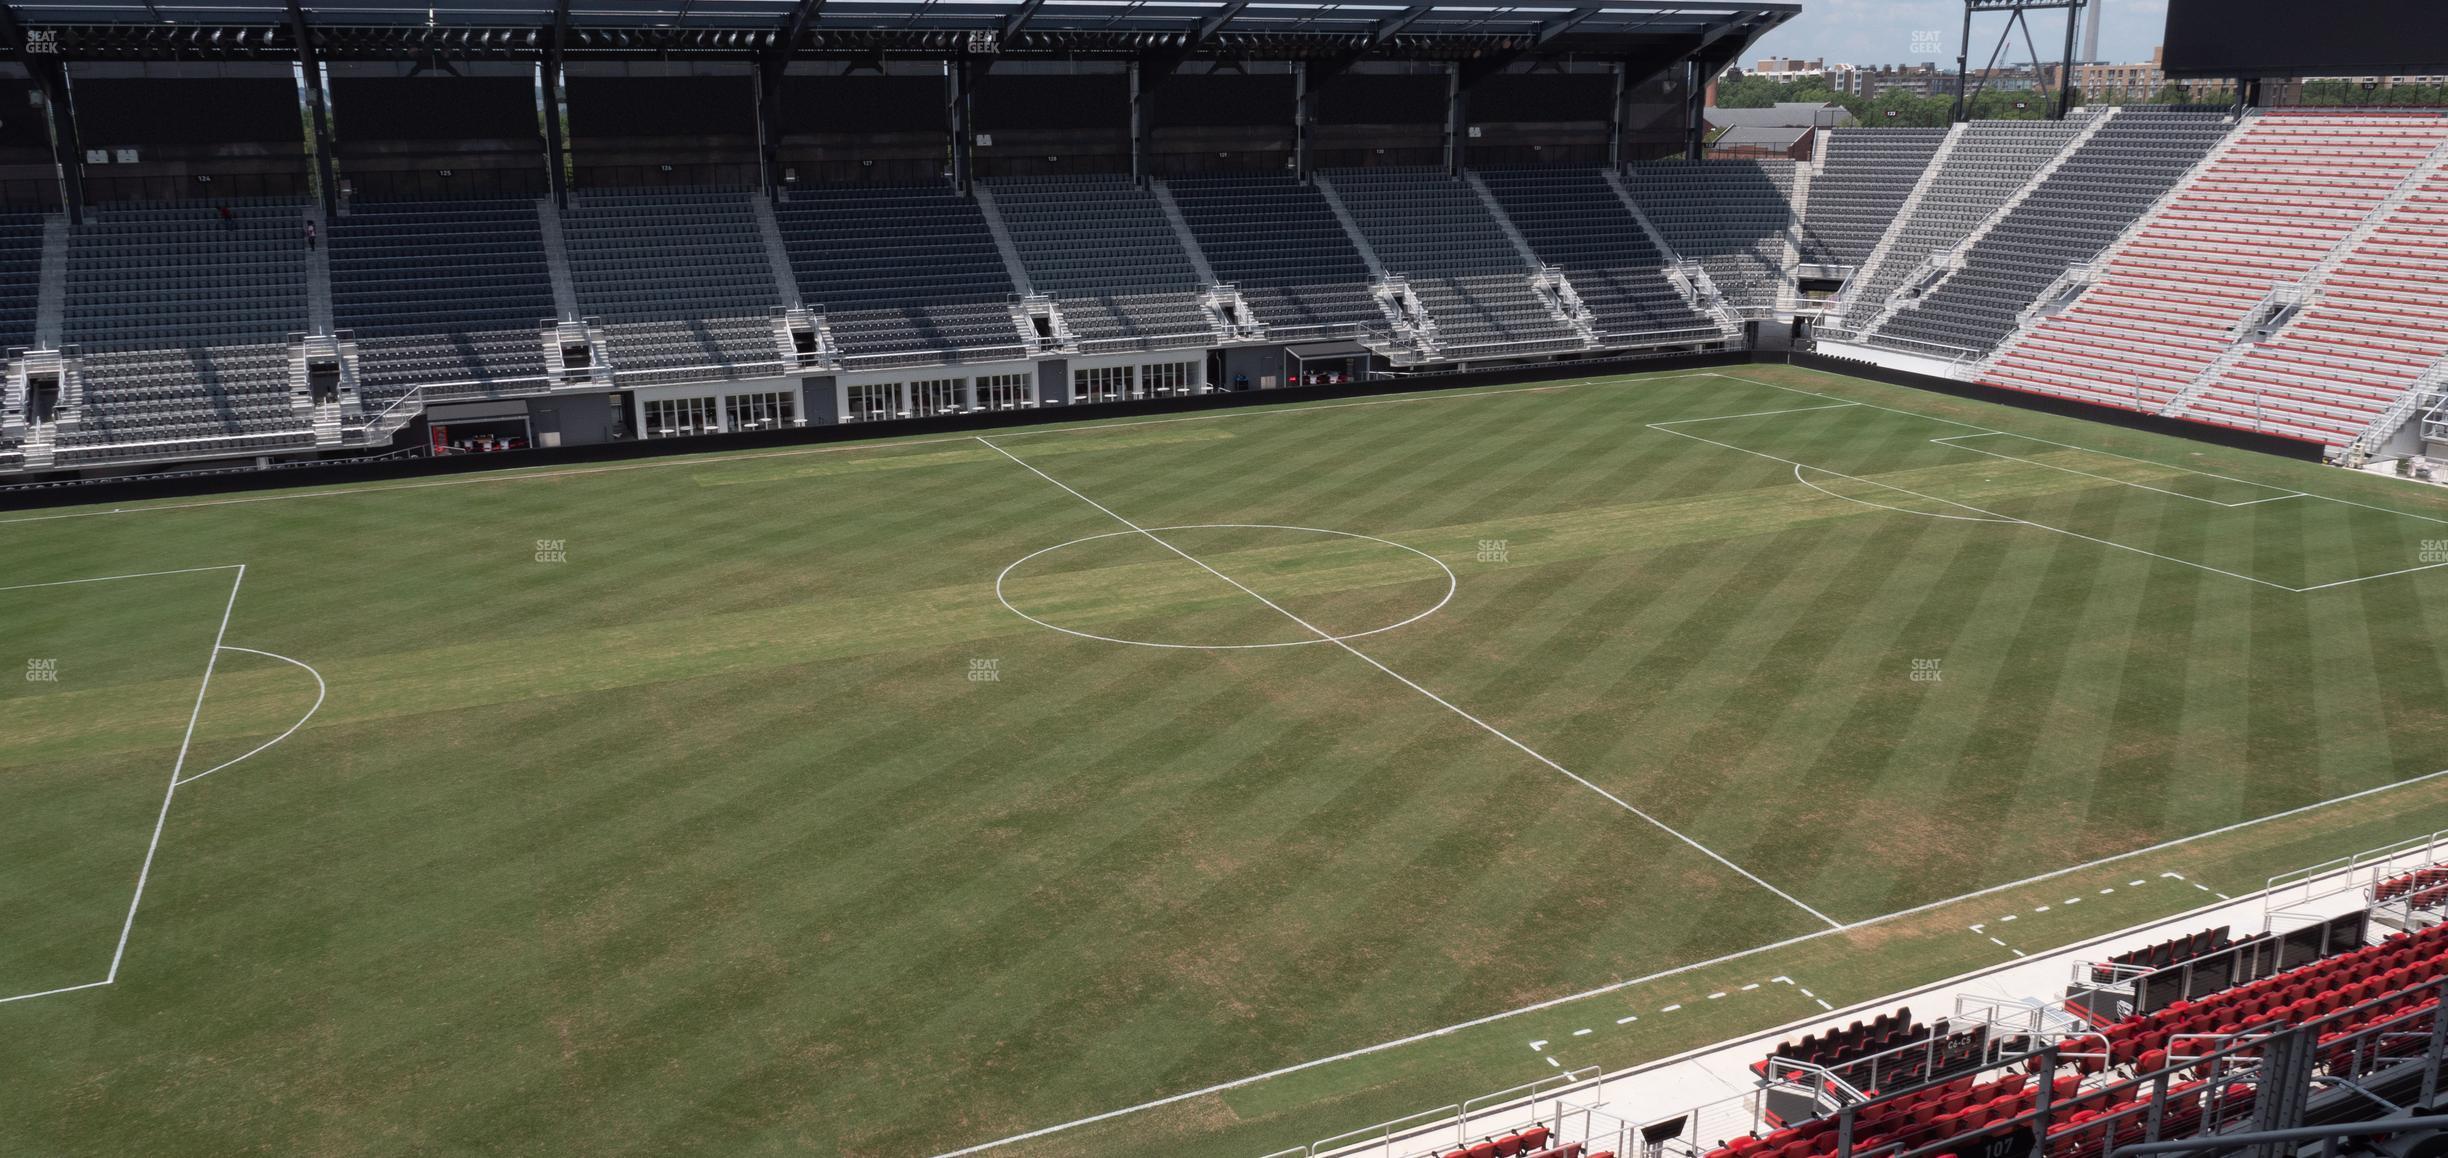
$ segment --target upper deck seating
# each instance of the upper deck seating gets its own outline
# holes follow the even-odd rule
[[[846,367],[855,370],[935,362],[974,362],[1017,359],[1027,354],[1009,307],[1017,292],[978,205],[945,187],[929,185],[799,189],[775,209],[802,296],[825,315]]]
[[[535,201],[523,198],[473,198],[420,201],[358,202],[330,227],[330,256],[335,325],[354,332],[359,348],[361,389],[369,402],[381,402],[422,384],[492,382],[530,390],[541,386],[545,368],[540,327],[558,314]]]
[[[721,188],[665,188],[586,192],[575,195],[562,221],[571,275],[583,312],[600,318],[619,381],[629,385],[734,379],[777,374],[782,369],[772,315],[783,303],[747,191]]]
[[[1123,176],[998,179],[988,184],[1034,289],[1055,297],[1082,353],[1206,345],[1215,331],[1198,299],[1204,287],[1155,197]]]
[[[1245,302],[1274,337],[1297,340],[1385,325],[1386,318],[1370,292],[1371,271],[1321,194],[1312,186],[1279,174],[1179,177],[1166,184],[1218,279],[1236,286]]]
[[[1664,257],[1597,168],[1555,167],[1482,171],[1481,179],[1531,246],[1543,259],[1561,268],[1592,315],[1594,327],[1609,346],[1657,345],[1712,341],[1720,337],[1715,322],[1694,309],[1664,276]]]

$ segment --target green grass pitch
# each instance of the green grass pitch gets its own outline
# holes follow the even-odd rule
[[[386,484],[0,516],[0,953],[0,997],[70,990],[0,1003],[0,1153],[937,1154],[1185,1093],[1195,1096],[1006,1147],[1002,1154],[1160,1153],[1244,1158],[1583,1064],[1622,1065],[1815,1011],[1792,984],[1578,1040],[1568,1033],[1695,986],[1790,975],[1843,1002],[2002,958],[1962,927],[1992,901],[1949,898],[2374,788],[2398,788],[2105,869],[2094,885],[2178,874],[2052,919],[2065,940],[2194,905],[2179,880],[2241,893],[2272,871],[2446,826],[2448,732],[2448,504],[2428,491],[2290,461],[1792,369],[1751,367]],[[1633,987],[1226,1089],[1211,1087],[1663,972]]]

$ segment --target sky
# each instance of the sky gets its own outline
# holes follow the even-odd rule
[[[1801,0],[1803,12],[1755,44],[1739,63],[1747,69],[1764,56],[1781,56],[1865,65],[1918,63],[1925,60],[1952,65],[1962,33],[1963,0]],[[2099,53],[2109,63],[2145,62],[2160,40],[2166,17],[2166,0],[2093,0],[2103,4]],[[2063,50],[2064,13],[2053,10],[2029,14],[2028,20],[2043,61],[2056,59]],[[2003,14],[1983,14],[1975,18],[1972,55],[1975,67],[1987,60],[2009,18]],[[2031,56],[2018,33],[2000,58],[2001,64],[2027,62]]]

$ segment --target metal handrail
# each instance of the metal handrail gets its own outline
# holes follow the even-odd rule
[[[2426,1115],[2369,1122],[2250,1131],[2171,1141],[2136,1143],[2118,1147],[2109,1158],[2121,1158],[2149,1154],[2180,1153],[2212,1148],[2225,1148],[2269,1142],[2299,1142],[2400,1133],[2431,1129],[2448,1129],[2448,1115]]]
[[[2138,1091],[2146,1082],[2152,1086],[2152,1097],[2122,1112],[2102,1115],[2080,1124],[2083,1129],[2105,1128],[2129,1115],[2155,1115],[2164,1107],[2175,1076],[2184,1070],[2206,1075],[2196,1085],[2213,1104],[2223,1097],[2229,1083],[2254,1076],[2253,1070],[2227,1071],[2233,1063],[2259,1064],[2258,1052],[2270,1035],[2238,1037],[2227,1047],[2136,1076],[2120,1086]],[[2362,1042],[2389,1037],[2393,1028],[2418,1019],[2432,1019],[2432,1042],[2438,1044],[2448,1005],[2437,1004],[2399,1013],[2382,1022],[2343,1034],[2336,1041],[2323,1041],[2323,1027],[2351,1025],[2375,1006],[2408,993],[2430,989],[2435,996],[2448,991],[2448,980],[2436,980],[2383,994],[2280,1031],[2305,1034],[2325,1052],[2345,1046],[2360,1051]],[[1840,1146],[1837,1158],[1932,1158],[1959,1146],[1960,1136],[1936,1139],[1913,1148],[1901,1142],[1869,1150]],[[2049,1082],[2042,1076],[2035,1108],[1981,1128],[1989,1134],[2028,1126],[2046,1138],[2053,1121]],[[2041,1059],[2040,1075],[2055,1074],[2060,1059],[2075,1056],[2052,1045],[2027,1054],[2003,1058],[1983,1069],[2021,1068],[2034,1059]],[[1928,1083],[1841,1110],[1839,1130],[1849,1142],[1853,1124],[1863,1106],[1909,1097],[1938,1083]],[[2232,1146],[2235,1135],[2222,1134],[2197,1145]]]

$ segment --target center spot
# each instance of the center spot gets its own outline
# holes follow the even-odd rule
[[[1114,531],[1057,544],[1021,557],[998,574],[994,590],[1007,609],[1041,626],[1082,638],[1133,646],[1210,650],[1294,647],[1365,638],[1419,621],[1443,607],[1459,585],[1451,568],[1427,553],[1382,538],[1324,529],[1273,525],[1211,524]]]

